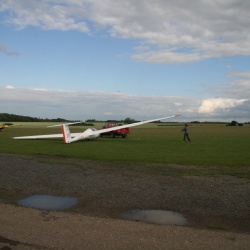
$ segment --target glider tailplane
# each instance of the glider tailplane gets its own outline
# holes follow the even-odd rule
[[[71,134],[69,129],[68,125],[64,124],[62,126],[63,139],[64,143],[70,143],[72,140]]]

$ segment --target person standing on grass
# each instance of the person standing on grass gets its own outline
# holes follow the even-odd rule
[[[188,126],[186,122],[185,125],[183,129],[180,131],[184,131],[184,135],[183,142],[185,142],[186,137],[190,142],[191,140],[189,137]]]

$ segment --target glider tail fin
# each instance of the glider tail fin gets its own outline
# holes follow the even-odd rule
[[[70,131],[68,125],[64,124],[62,126],[63,139],[64,143],[70,143],[71,141],[72,140]]]

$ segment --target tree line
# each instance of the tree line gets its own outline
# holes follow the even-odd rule
[[[18,115],[5,113],[0,113],[0,121],[3,122],[70,122],[67,120],[62,118],[50,119],[44,119],[35,117],[25,116]]]
[[[48,119],[49,118],[44,119],[35,117],[25,116],[18,115],[6,113],[0,113],[0,122],[77,122],[80,120],[75,121],[63,119],[64,118]],[[126,119],[118,121],[116,120],[108,120],[105,122],[121,122],[127,124],[133,123],[138,121],[131,118],[126,118]],[[93,119],[89,119],[85,121],[88,122],[98,122],[97,120]],[[102,120],[101,122],[103,122]],[[85,123],[84,125],[86,125]]]

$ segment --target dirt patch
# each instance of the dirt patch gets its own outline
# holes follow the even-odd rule
[[[48,195],[76,197],[78,201],[77,205],[65,211],[91,216],[106,218],[121,218],[121,214],[130,210],[139,209],[167,210],[181,213],[188,221],[187,227],[201,228],[239,232],[250,232],[250,215],[249,211],[250,205],[250,187],[249,180],[225,175],[210,177],[187,176],[183,177],[171,175],[163,175],[157,172],[144,170],[155,168],[173,168],[173,166],[154,164],[107,162],[90,161],[57,157],[35,156],[23,156],[0,154],[0,203],[18,205],[18,200],[34,195],[44,194]],[[178,165],[177,170],[186,167]]]

